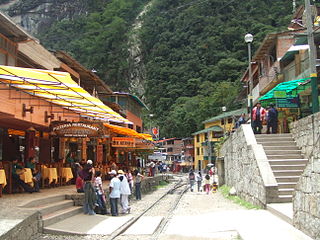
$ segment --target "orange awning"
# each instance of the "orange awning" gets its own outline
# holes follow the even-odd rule
[[[111,131],[121,135],[128,136],[132,137],[146,140],[151,141],[153,141],[152,136],[148,134],[139,133],[132,129],[124,127],[113,125],[105,123],[104,122],[104,126],[110,129]]]

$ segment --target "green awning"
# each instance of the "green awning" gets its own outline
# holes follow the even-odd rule
[[[311,86],[311,79],[309,78],[302,78],[304,79],[299,79],[280,83],[278,85],[261,97],[259,99],[264,107],[267,104],[272,102],[273,103],[278,107],[286,107],[290,108],[298,107],[298,94]]]
[[[194,133],[191,135],[197,135],[202,133],[211,132],[222,132],[225,130],[221,127],[216,125],[214,126],[213,126],[209,128],[204,129]]]

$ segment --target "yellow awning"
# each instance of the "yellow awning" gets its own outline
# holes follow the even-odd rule
[[[104,123],[104,126],[110,129],[111,131],[121,135],[133,137],[150,141],[153,141],[152,136],[148,134],[145,134],[139,133],[132,129],[119,126],[107,124],[108,123]]]
[[[61,106],[67,109],[72,110],[82,115],[105,121],[110,121],[122,123],[131,123],[130,121],[124,118],[119,114],[114,111],[97,98],[90,95],[87,91],[80,87],[77,83],[73,81],[69,73],[56,71],[51,71],[35,69],[5,66],[0,65],[0,82],[7,84],[12,87],[20,89],[29,94],[42,98],[47,101]]]

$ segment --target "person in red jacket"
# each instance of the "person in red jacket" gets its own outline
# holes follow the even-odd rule
[[[262,107],[260,102],[258,102],[254,108],[253,107],[251,115],[252,123],[252,127],[255,134],[261,134],[262,127],[262,123],[264,119],[266,114],[266,110]]]

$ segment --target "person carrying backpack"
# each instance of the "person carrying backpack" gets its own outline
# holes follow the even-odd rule
[[[195,175],[193,170],[191,170],[189,174],[189,178],[190,188],[191,192],[193,192],[193,188],[195,181]]]

